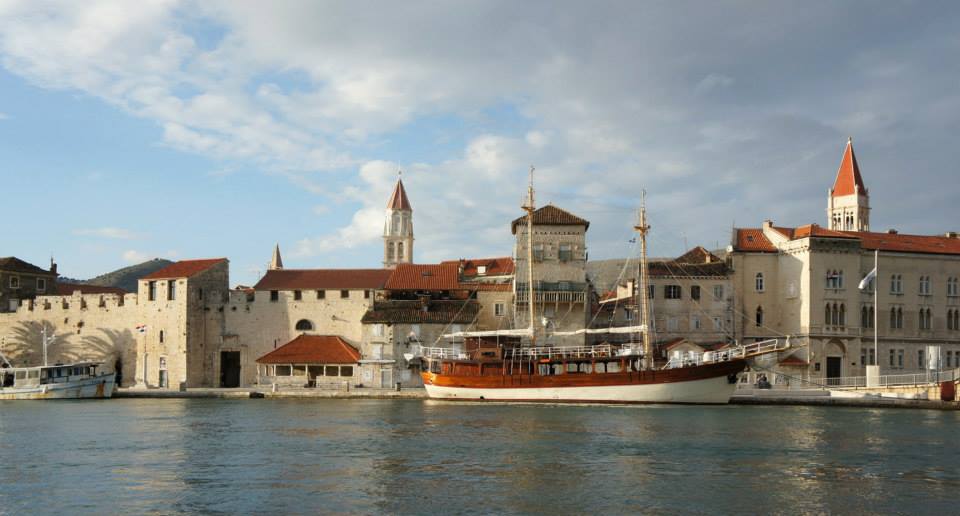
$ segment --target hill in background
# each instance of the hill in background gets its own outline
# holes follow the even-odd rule
[[[137,283],[139,278],[143,277],[163,268],[173,263],[173,261],[157,258],[145,262],[126,267],[100,275],[94,278],[87,280],[76,280],[68,278],[59,278],[59,281],[66,283],[84,284],[107,287],[117,287],[132,293],[137,291]]]

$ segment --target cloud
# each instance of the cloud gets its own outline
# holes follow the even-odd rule
[[[136,264],[144,262],[150,259],[150,256],[142,252],[135,250],[128,250],[122,253],[122,259],[127,262],[132,264]]]
[[[86,229],[79,229],[74,231],[73,234],[79,236],[90,236],[109,239],[128,240],[138,238],[138,234],[127,229],[112,227],[100,227],[102,228]]]
[[[535,164],[539,200],[556,203],[591,220],[591,257],[620,254],[641,189],[647,189],[656,233],[663,230],[660,254],[683,251],[676,235],[682,231],[691,243],[725,241],[731,224],[757,224],[767,216],[791,225],[823,220],[824,192],[832,179],[846,136],[854,133],[861,168],[872,194],[873,222],[934,233],[929,221],[955,219],[956,210],[947,199],[960,193],[950,151],[960,115],[955,69],[942,66],[960,52],[952,27],[960,21],[960,10],[893,5],[867,12],[854,3],[813,9],[804,2],[699,5],[562,2],[545,11],[541,3],[493,1],[472,4],[382,3],[371,17],[367,5],[275,1],[267,11],[257,2],[146,2],[131,10],[127,2],[10,3],[0,13],[0,61],[6,69],[42,87],[81,92],[157,124],[168,147],[225,162],[220,171],[259,169],[289,181],[339,208],[316,215],[337,225],[302,237],[294,252],[304,258],[342,249],[376,249],[382,229],[383,206],[395,179],[397,146],[405,153],[404,181],[414,206],[418,259],[437,259],[471,253],[502,254],[510,250],[509,220],[517,216],[528,167]],[[943,185],[943,198],[922,207],[895,202],[896,196],[922,195],[929,184]],[[217,27],[213,38],[189,27]],[[906,170],[924,181],[903,181]],[[457,142],[436,150],[434,141]]]
[[[2,112],[0,112],[0,120],[6,120],[10,118],[9,115],[6,114]]]

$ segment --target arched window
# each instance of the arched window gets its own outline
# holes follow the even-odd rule
[[[388,261],[393,261],[395,256],[395,243],[391,242],[390,241],[387,245],[387,257]]]
[[[826,325],[831,325],[832,323],[832,312],[831,305],[829,303],[825,306],[825,310],[824,314],[825,316],[824,323]]]
[[[947,328],[948,330],[952,330],[954,329],[953,324],[953,312],[952,310],[948,310],[947,315]]]
[[[401,217],[399,213],[393,213],[391,233],[397,235],[401,233]]]
[[[756,312],[756,326],[760,327],[761,326],[763,325],[763,310],[761,306],[758,306]],[[761,276],[761,280],[762,282],[762,278]]]
[[[896,322],[897,322],[896,312],[896,308],[891,308],[890,312],[890,316],[889,327],[892,329],[897,328]]]
[[[869,309],[868,327],[870,328],[874,328],[875,326],[875,320],[876,316],[875,309],[872,305]]]
[[[298,331],[312,331],[314,328],[313,324],[310,320],[302,319],[296,323],[295,328]]]
[[[901,328],[902,330],[903,324],[903,312],[902,307],[898,307],[897,309],[896,318],[896,328]]]
[[[869,321],[868,308],[864,305],[861,310],[861,328],[869,328]]]
[[[954,330],[960,330],[960,310],[954,310],[953,319],[954,320],[953,327]]]
[[[758,292],[764,292],[764,278],[762,273],[758,272],[755,277],[755,290]]]
[[[839,325],[841,326],[845,326],[845,319],[846,315],[845,308],[845,304],[841,304],[839,310]]]
[[[836,270],[837,280],[837,288],[844,288],[844,283],[843,270],[838,270],[837,272]]]
[[[401,262],[405,261],[404,248],[403,242],[397,242],[397,247],[396,260]]]

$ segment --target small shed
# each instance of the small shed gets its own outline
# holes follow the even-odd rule
[[[357,349],[338,336],[302,334],[286,344],[256,359],[257,365],[258,383],[304,387],[341,386],[346,382],[353,385],[356,376],[361,355]]]

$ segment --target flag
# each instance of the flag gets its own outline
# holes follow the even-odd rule
[[[865,290],[870,282],[876,277],[877,273],[877,269],[876,267],[866,275],[861,281],[858,286],[859,290]]]

